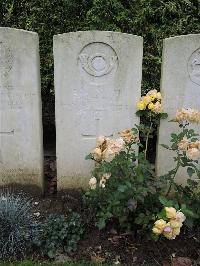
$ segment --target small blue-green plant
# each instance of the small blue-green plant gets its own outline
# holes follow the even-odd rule
[[[31,214],[31,204],[30,200],[27,200],[24,196],[20,194],[16,195],[12,193],[8,190],[2,190],[0,193],[0,260],[9,260],[15,258],[19,255],[24,256],[27,249],[31,241],[34,230],[33,229],[33,218]]]

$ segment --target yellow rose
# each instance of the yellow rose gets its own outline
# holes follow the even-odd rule
[[[175,219],[171,219],[170,221],[170,225],[173,229],[182,227],[182,223],[179,221]]]
[[[156,94],[156,98],[160,100],[162,97],[160,92],[157,92]]]
[[[162,230],[156,227],[152,227],[154,228],[152,230],[154,234],[159,235],[162,233]]]
[[[164,229],[166,225],[166,221],[162,220],[164,219],[161,219],[157,220],[154,224],[156,228],[163,230]]]
[[[95,148],[91,153],[91,154],[94,159],[94,160],[99,161],[101,161],[102,157],[102,153],[100,148]]]
[[[145,105],[147,106],[151,101],[151,97],[147,95],[142,98]]]
[[[150,104],[149,102],[148,109],[152,110],[154,108],[154,104],[151,102]]]
[[[157,90],[155,89],[151,90],[146,94],[150,96],[155,96],[157,94]]]
[[[165,207],[166,214],[167,218],[171,219],[175,219],[176,217],[176,209],[172,207]]]
[[[140,110],[145,110],[146,107],[143,101],[141,101],[137,103],[137,109]]]

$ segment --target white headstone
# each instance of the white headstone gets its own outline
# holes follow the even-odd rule
[[[8,28],[0,28],[0,185],[16,184],[35,185],[41,189],[43,184],[43,154],[42,135],[40,82],[39,61],[39,48],[38,35],[33,32]]]
[[[96,139],[100,134],[109,137],[117,136],[118,131],[133,127],[135,123],[139,124],[139,120],[135,113],[136,101],[140,98],[141,90],[142,59],[143,47],[143,41],[141,37],[120,33],[93,31],[88,32],[82,32],[68,33],[54,36],[55,81],[56,111],[57,149],[57,165],[58,189],[70,187],[85,187],[88,183],[93,163],[85,160],[85,156],[95,147]]]
[[[164,40],[163,56],[162,69],[161,90],[163,97],[163,104],[164,112],[168,113],[169,117],[165,120],[161,120],[161,126],[160,124],[157,152],[157,159],[156,166],[158,175],[162,175],[173,169],[175,167],[175,163],[173,160],[174,153],[163,148],[158,144],[169,144],[170,137],[171,133],[180,131],[177,123],[167,121],[175,118],[176,110],[180,108],[192,108],[200,110],[200,34],[192,35],[179,36],[167,39]],[[177,173],[177,183],[184,183],[187,176],[187,172],[182,169]],[[191,125],[197,131],[195,132],[200,133],[200,125]]]

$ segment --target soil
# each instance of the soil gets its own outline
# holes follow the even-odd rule
[[[50,213],[58,213],[67,215],[71,209],[72,210],[78,212],[84,217],[86,228],[83,238],[80,242],[76,252],[66,255],[73,261],[92,261],[98,264],[105,262],[113,262],[118,265],[119,261],[122,265],[167,265],[179,266],[200,265],[200,229],[194,229],[190,231],[183,229],[181,235],[174,240],[165,240],[165,239],[155,242],[132,232],[124,234],[117,232],[115,228],[113,228],[111,224],[107,230],[100,231],[95,227],[93,223],[87,221],[90,214],[90,210],[86,209],[82,197],[82,191],[67,190],[60,193],[41,197],[33,193],[28,195],[31,197],[33,205],[33,213],[38,220],[44,220]],[[35,259],[44,259],[35,254],[34,254]],[[15,192],[19,193],[19,188]]]

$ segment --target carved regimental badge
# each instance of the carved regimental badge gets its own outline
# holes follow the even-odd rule
[[[200,48],[197,49],[197,50],[193,52],[188,61],[188,71],[191,81],[199,85],[200,87]]]
[[[111,48],[108,44],[95,42],[97,43],[91,43],[84,47],[78,57],[79,62],[82,67],[85,71],[88,74],[95,77],[100,77],[106,75],[110,73],[115,69],[117,68],[118,63],[118,59],[116,53],[113,48]]]

